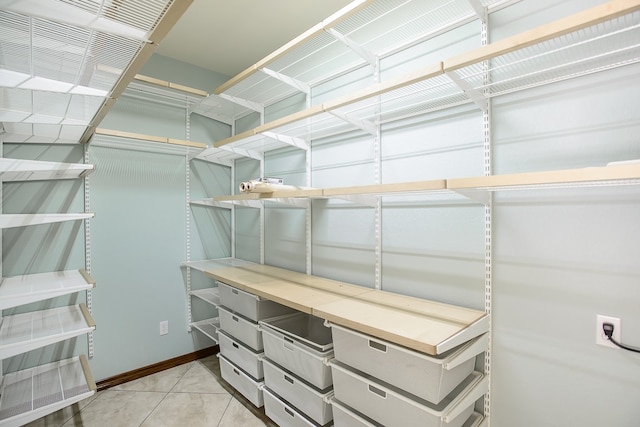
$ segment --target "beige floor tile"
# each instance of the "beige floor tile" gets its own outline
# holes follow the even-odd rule
[[[133,391],[141,391],[168,392],[172,389],[191,367],[196,362],[191,362],[186,364],[180,365],[170,369],[119,385],[110,390]]]
[[[256,417],[253,413],[234,398],[229,405],[218,427],[265,427],[267,424]]]
[[[158,405],[166,395],[166,393],[154,392],[140,392],[107,390],[100,393],[98,397],[83,409],[70,420],[63,425],[65,427],[138,427]]]
[[[224,413],[231,399],[231,395],[225,394],[180,393],[169,393],[158,406],[144,422],[140,427],[181,427],[185,426],[194,427],[201,427],[217,426]]]
[[[27,427],[60,427],[71,418],[95,399],[97,398],[98,394],[96,394],[77,403],[59,410],[39,419],[25,425]]]
[[[194,363],[191,367],[172,389],[171,392],[190,393],[213,393],[229,395],[229,394],[221,384],[215,374],[208,369],[202,364],[198,363]]]

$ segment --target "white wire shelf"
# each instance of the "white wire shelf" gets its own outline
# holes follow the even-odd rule
[[[220,306],[220,300],[218,288],[214,287],[215,288],[207,288],[196,290],[191,291],[189,294],[200,299],[216,307]]]
[[[95,282],[85,270],[68,270],[62,271],[32,274],[2,278],[0,285],[0,310],[18,306],[91,289],[95,286]]]
[[[220,259],[215,259],[194,261],[190,261],[181,263],[181,267],[187,267],[195,269],[202,272],[210,271],[232,267],[240,267],[250,265],[255,265],[255,263],[235,258],[218,258]]]
[[[0,158],[0,179],[4,182],[15,181],[49,180],[82,178],[93,172],[95,168],[92,164],[75,164],[69,163],[28,160],[5,158]]]
[[[4,129],[3,138],[6,143],[25,143],[48,144],[77,144],[79,140],[87,129],[87,126],[81,125],[72,125],[21,123],[15,123],[3,122]]]
[[[4,375],[0,395],[0,425],[4,427],[15,427],[24,425],[91,396],[96,392],[97,388],[90,371],[85,355],[76,357]]]
[[[0,214],[0,229],[20,227],[54,223],[79,220],[94,218],[95,214],[93,213],[64,213],[62,214]]]
[[[52,136],[52,129],[33,125],[28,130],[23,127],[18,131],[8,130],[10,142],[50,142],[87,141],[93,129],[104,116],[151,50],[155,42],[159,42],[190,3],[171,0],[145,0],[120,3],[66,0],[55,1],[31,0],[0,0],[0,44],[3,54],[0,58],[0,121],[6,124],[42,124],[62,127],[57,134],[68,133],[67,126],[84,127],[79,136],[60,135]]]
[[[0,360],[19,354],[88,333],[95,330],[95,322],[85,306],[81,304],[79,305],[31,312],[3,317],[0,327]]]
[[[218,341],[218,331],[220,327],[219,318],[215,318],[207,319],[191,323],[191,326],[203,334],[217,343]]]
[[[258,207],[263,201],[271,201],[283,203],[287,200],[299,200],[317,198],[336,198],[346,200],[365,206],[376,206],[379,197],[431,194],[457,193],[484,203],[489,199],[485,195],[490,191],[498,191],[557,188],[592,187],[607,185],[640,185],[640,162],[632,161],[602,166],[560,170],[530,172],[485,176],[393,183],[294,191],[282,191],[270,193],[254,193],[217,197],[213,200]]]
[[[488,98],[626,65],[640,61],[640,2],[634,0],[627,2],[611,2],[494,43],[440,63],[425,67],[399,78],[373,85],[354,94],[333,100],[290,115],[235,136],[215,142],[214,147],[232,150],[259,153],[295,143],[302,148],[312,140],[319,139],[355,131],[374,133],[377,126],[415,116],[474,102],[482,109],[486,108]],[[491,83],[484,84],[482,69],[487,66],[486,61],[490,62]],[[265,144],[268,140],[280,142],[271,146]]]
[[[219,87],[213,92],[248,100],[263,105],[270,105],[297,92],[301,92],[346,72],[365,66],[376,66],[379,60],[435,36],[480,18],[486,8],[489,12],[509,2],[498,0],[483,0],[475,2],[464,0],[440,0],[425,2],[421,0],[398,1],[394,0],[357,0],[315,26]]]

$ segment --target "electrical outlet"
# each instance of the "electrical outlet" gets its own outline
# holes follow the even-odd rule
[[[159,325],[159,329],[160,335],[165,335],[169,333],[169,326],[168,321],[161,321]]]
[[[603,323],[609,323],[613,324],[614,328],[612,338],[617,342],[621,343],[621,322],[620,318],[613,317],[604,315],[597,315],[596,336],[596,344],[617,349],[620,349],[614,344],[608,340],[603,331]]]

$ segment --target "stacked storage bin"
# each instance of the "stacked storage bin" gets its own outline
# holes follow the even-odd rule
[[[220,368],[222,377],[258,408],[263,406],[264,402],[262,389],[264,385],[264,372],[262,359],[264,354],[262,336],[257,321],[294,312],[290,308],[235,288],[224,283],[218,282],[221,306],[219,307],[220,329],[219,336],[220,356]]]
[[[368,426],[439,427],[451,427],[472,426],[480,423],[480,417],[474,413],[474,403],[487,392],[488,379],[474,370],[476,356],[486,350],[488,338],[485,334],[439,356],[431,356],[336,325],[332,325],[335,359],[331,363],[334,388],[333,414],[336,427]]]
[[[333,347],[330,329],[324,325],[324,320],[304,313],[297,313],[259,322],[262,328],[265,355],[264,364],[265,387],[264,394],[265,414],[282,427],[309,427],[330,425],[333,418],[330,400],[333,394],[330,361],[333,357]]]

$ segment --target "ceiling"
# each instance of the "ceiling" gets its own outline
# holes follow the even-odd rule
[[[270,53],[348,4],[352,0],[194,0],[192,4],[162,42],[156,52],[161,55],[224,74],[230,77],[251,66]]]

